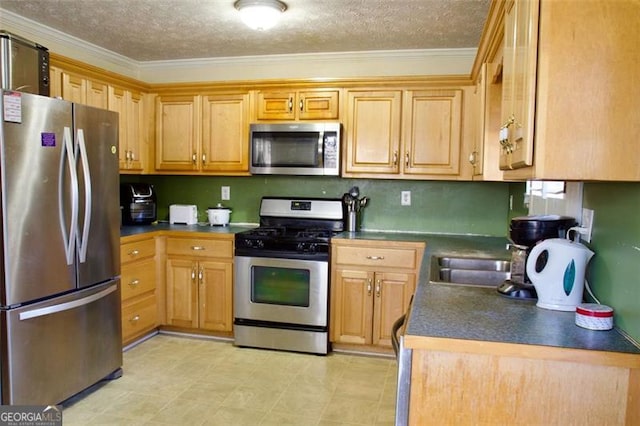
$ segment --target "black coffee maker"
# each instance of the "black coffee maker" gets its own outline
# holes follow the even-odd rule
[[[510,223],[509,238],[511,242],[508,246],[511,251],[511,278],[498,287],[498,292],[506,297],[525,299],[537,299],[537,294],[526,273],[526,262],[532,248],[540,241],[550,238],[565,238],[568,230],[577,224],[575,218],[556,215],[533,215],[513,218]],[[537,269],[543,268],[547,258],[545,252],[537,259]]]

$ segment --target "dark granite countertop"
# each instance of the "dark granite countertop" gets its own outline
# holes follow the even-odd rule
[[[336,238],[405,241],[425,241],[426,246],[416,290],[405,333],[412,336],[448,338],[489,342],[522,344],[640,354],[640,349],[616,329],[605,331],[588,330],[575,325],[575,314],[571,312],[552,311],[536,307],[535,301],[515,300],[501,296],[492,288],[474,286],[439,284],[430,282],[431,256],[461,256],[509,259],[511,255],[506,248],[507,238],[457,235],[390,233],[380,232],[359,232],[354,234],[342,233]]]
[[[211,226],[206,223],[201,223],[193,225],[171,224],[164,222],[160,222],[149,225],[141,226],[122,226],[120,229],[120,236],[123,237],[138,235],[148,233],[163,231],[191,232],[198,233],[227,234],[233,234],[257,227],[252,225],[237,225],[231,224],[228,226]]]

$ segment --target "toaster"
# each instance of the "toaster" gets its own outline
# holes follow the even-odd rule
[[[169,220],[170,224],[185,224],[190,225],[197,224],[197,205],[192,205],[174,204],[170,205],[169,212]]]

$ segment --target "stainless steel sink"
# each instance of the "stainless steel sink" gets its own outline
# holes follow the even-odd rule
[[[447,256],[439,257],[435,256],[432,258],[431,273],[431,281],[437,283],[447,283],[478,286],[495,287],[501,284],[506,280],[510,278],[510,261],[507,260],[475,257],[459,257]]]

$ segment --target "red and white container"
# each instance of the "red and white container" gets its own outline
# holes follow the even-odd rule
[[[613,320],[614,312],[611,307],[604,305],[590,303],[578,305],[576,309],[575,322],[577,326],[592,330],[609,330],[613,328]]]

